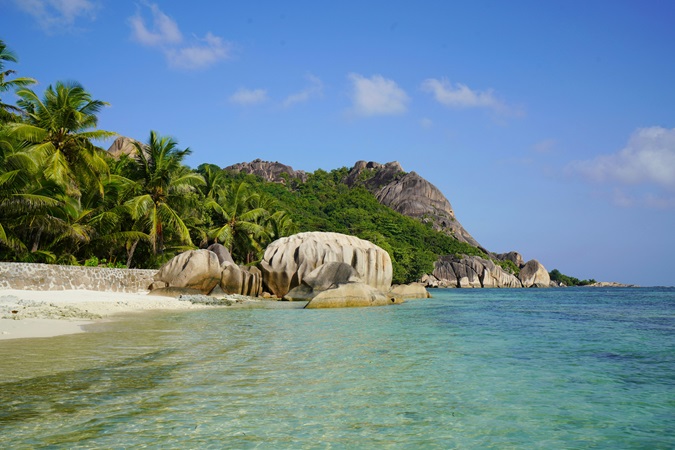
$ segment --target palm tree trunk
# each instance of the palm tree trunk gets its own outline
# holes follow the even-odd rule
[[[138,239],[133,242],[133,243],[130,248],[127,249],[127,254],[128,256],[126,264],[127,268],[130,268],[131,266],[132,259],[139,240]]]
[[[34,239],[32,247],[31,252],[35,252],[39,249],[39,245],[42,231],[43,231],[43,227],[40,227],[38,230],[36,235]]]

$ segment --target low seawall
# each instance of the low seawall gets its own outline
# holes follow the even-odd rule
[[[141,292],[147,292],[157,270],[104,268],[100,267],[67,266],[43,264],[0,262],[0,289],[39,290],[85,290],[134,293]]]

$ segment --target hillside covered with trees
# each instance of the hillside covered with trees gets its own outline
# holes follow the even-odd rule
[[[247,264],[260,260],[267,245],[278,238],[302,231],[330,231],[354,235],[372,242],[386,250],[392,258],[395,284],[411,282],[432,271],[438,255],[464,254],[488,257],[484,251],[380,204],[373,194],[358,184],[349,186],[343,182],[348,172],[346,168],[310,173],[305,180],[287,179],[285,183],[267,182],[255,176],[225,171],[216,165],[204,164],[194,170],[186,166],[183,159],[192,152],[172,138],[150,130],[146,142],[136,144],[133,154],[114,157],[95,143],[114,137],[116,132],[99,129],[97,115],[108,103],[97,99],[78,83],[57,81],[40,93],[31,89],[36,80],[16,75],[5,65],[18,62],[16,56],[0,40],[0,96],[13,91],[18,99],[15,105],[0,100],[0,261],[10,261],[97,265],[104,264],[120,267],[155,268],[182,251],[219,242],[228,247],[236,262]],[[494,261],[513,272],[518,269],[507,261]]]

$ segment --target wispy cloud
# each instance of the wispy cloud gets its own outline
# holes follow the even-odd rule
[[[347,76],[352,83],[352,90],[353,112],[362,116],[391,115],[395,115],[405,113],[407,109],[407,104],[410,100],[407,94],[393,80],[387,79],[379,75],[375,75],[367,79],[360,74],[352,73]]]
[[[135,15],[129,18],[128,22],[132,32],[132,39],[146,46],[157,48],[163,52],[170,66],[182,69],[201,69],[212,65],[219,61],[227,59],[231,56],[232,44],[209,32],[203,38],[193,37],[192,43],[186,43],[176,21],[164,13],[156,4],[144,2],[143,6],[150,10],[151,24],[147,25],[140,7]]]
[[[235,93],[231,95],[229,99],[231,103],[233,103],[244,106],[249,106],[265,102],[268,98],[266,90],[262,89],[253,89],[239,88]]]
[[[147,4],[152,16],[152,24],[150,30],[146,25],[145,21],[139,8],[136,14],[128,19],[130,25],[132,29],[132,38],[142,44],[148,46],[157,46],[181,43],[183,38],[178,26],[175,21],[161,11],[156,4]]]
[[[514,114],[518,115],[521,113],[498,99],[492,89],[482,91],[478,90],[473,90],[466,85],[461,83],[452,83],[445,78],[441,79],[430,78],[423,81],[421,85],[421,90],[432,94],[436,101],[448,107],[457,108],[485,108],[501,114]]]
[[[675,128],[650,127],[637,129],[631,136],[623,149],[613,154],[599,156],[589,160],[574,161],[566,166],[566,173],[580,176],[592,182],[613,185],[615,203],[626,206],[638,203],[654,207],[666,207],[675,206]],[[639,193],[630,192],[631,187],[641,188]],[[650,189],[653,191],[645,193],[644,189]],[[662,192],[652,192],[656,189]]]
[[[43,30],[48,33],[68,31],[72,30],[77,19],[81,17],[91,20],[96,19],[96,13],[100,7],[99,2],[94,0],[14,0],[14,2],[20,9],[34,17]]]
[[[323,93],[323,82],[316,76],[309,74],[306,77],[310,84],[303,90],[288,96],[283,102],[283,107],[289,107],[299,103],[303,103],[308,101],[313,98],[321,97]]]

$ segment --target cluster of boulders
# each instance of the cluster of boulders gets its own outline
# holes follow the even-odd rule
[[[435,262],[433,273],[423,277],[421,281],[427,287],[483,288],[494,288],[549,287],[551,283],[549,274],[543,265],[536,260],[531,260],[524,264],[521,256],[515,252],[502,255],[494,255],[496,259],[510,260],[520,269],[517,276],[506,271],[492,260],[476,256],[456,256],[450,255],[441,257]]]
[[[269,245],[259,266],[237,266],[226,248],[219,244],[215,244],[206,249],[188,251],[176,256],[160,268],[151,287],[151,294],[172,296],[192,294],[218,295],[231,294],[273,297],[290,301],[308,301],[306,308],[324,308],[358,306],[375,306],[400,303],[405,299],[430,297],[425,288],[419,284],[392,287],[392,266],[389,254],[381,248],[365,240],[337,233],[307,232],[280,239]]]
[[[220,244],[212,244],[208,249],[192,250],[181,253],[162,266],[154,277],[154,281],[150,287],[151,294],[173,296],[195,294],[238,294],[250,296],[258,296],[262,294],[262,278],[260,270],[253,266],[239,266],[235,264],[228,250]]]

